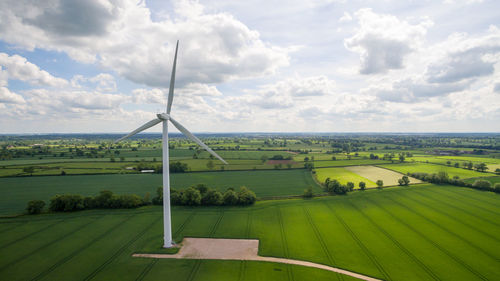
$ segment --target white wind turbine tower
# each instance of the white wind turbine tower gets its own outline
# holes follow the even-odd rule
[[[171,77],[166,112],[164,113],[157,114],[157,118],[150,121],[123,137],[115,141],[115,143],[132,136],[151,127],[152,127],[161,122],[163,127],[162,133],[163,171],[163,200],[164,222],[164,247],[168,248],[173,246],[172,239],[170,205],[170,192],[169,169],[169,156],[168,133],[168,120],[181,132],[190,139],[202,147],[225,164],[229,164],[228,163],[178,122],[170,116],[170,113],[173,99],[175,78],[176,65],[178,45],[178,41],[177,41]]]

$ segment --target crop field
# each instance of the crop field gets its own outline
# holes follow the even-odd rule
[[[319,168],[315,170],[317,178],[319,182],[324,183],[327,178],[334,179],[338,180],[341,184],[345,184],[348,182],[352,182],[355,184],[355,188],[359,188],[358,183],[362,181],[366,183],[366,187],[376,187],[376,183],[351,171],[346,168],[340,167],[335,168]]]
[[[368,165],[376,165],[381,164],[392,163],[389,161],[380,160],[362,159],[355,159],[351,160],[346,160],[324,161],[315,161],[313,165],[317,168],[328,167],[337,167],[347,166]]]
[[[487,177],[493,175],[490,173],[483,173],[472,170],[465,169],[433,164],[421,163],[401,163],[399,164],[390,164],[378,165],[378,166],[399,172],[404,174],[409,173],[430,173],[428,174],[437,173],[443,171],[447,172],[450,178],[456,176],[460,177],[462,179],[474,177]]]
[[[154,197],[157,187],[161,186],[161,174],[131,174],[129,175],[61,176],[7,178],[0,178],[0,191],[2,195],[0,199],[0,215],[5,215],[22,212],[29,200],[49,200],[53,195],[66,193],[86,195],[94,195],[103,190],[110,190],[118,194],[133,193],[143,196],[148,191]],[[314,182],[309,171],[302,169],[300,170],[238,171],[185,173],[171,174],[171,187],[176,188],[183,188],[200,183],[204,183],[211,187],[224,190],[229,187],[238,188],[244,185],[254,191],[258,197],[296,195],[301,195],[310,184],[316,193],[322,191]]]
[[[382,180],[384,182],[384,186],[389,186],[398,185],[398,179],[401,179],[403,175],[394,171],[378,167],[372,166],[353,166],[344,168],[374,182],[378,180]],[[417,179],[410,177],[410,184],[417,183],[421,183],[421,181]]]
[[[464,188],[426,184],[410,187],[401,187],[352,193],[346,196],[325,197],[307,200],[262,201],[251,207],[227,208],[200,208],[174,207],[172,215],[174,240],[179,241],[184,237],[255,238],[260,240],[259,255],[283,257],[326,264],[386,280],[500,280],[500,197],[496,194]],[[162,208],[153,206],[132,210],[96,210],[65,214],[53,214],[5,219],[0,219],[0,280],[186,280],[353,280],[348,277],[317,269],[262,262],[203,260],[181,260],[132,258],[130,254],[160,248],[162,233]]]
[[[476,178],[472,178],[465,180],[465,181],[469,183],[473,183],[477,180],[480,179],[489,181],[493,186],[496,183],[500,183],[500,176],[493,176],[491,177],[486,177]]]

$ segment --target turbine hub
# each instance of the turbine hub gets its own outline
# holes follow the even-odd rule
[[[170,116],[168,114],[164,113],[159,113],[161,114],[157,114],[157,118],[161,120],[169,120],[170,118]]]

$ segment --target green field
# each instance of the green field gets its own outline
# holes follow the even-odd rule
[[[313,165],[317,168],[326,167],[335,167],[348,166],[369,165],[376,165],[380,164],[391,163],[390,161],[379,160],[361,159],[357,159],[353,160],[347,160],[325,161],[315,161]]]
[[[162,174],[132,174],[128,175],[106,175],[84,176],[57,176],[35,177],[0,178],[0,191],[2,195],[0,199],[0,215],[23,212],[28,201],[37,199],[46,200],[57,194],[68,193],[86,195],[95,195],[101,190],[109,190],[121,194],[125,193],[143,195],[148,192],[154,195],[157,187],[161,186]],[[210,186],[224,190],[230,187],[238,188],[244,185],[254,191],[258,197],[296,195],[301,195],[309,185],[313,185],[315,193],[322,191],[314,182],[309,172],[303,169],[299,170],[238,171],[212,172],[189,173],[171,174],[171,186],[175,188],[183,188],[200,183],[204,183]]]
[[[467,179],[466,182],[470,183],[474,183],[476,180],[480,179],[489,181],[492,185],[492,186],[497,183],[500,183],[500,176],[494,176],[490,177],[474,178]]]
[[[376,187],[376,183],[372,181],[355,173],[345,168],[338,167],[336,168],[319,168],[315,170],[317,179],[320,183],[324,183],[327,178],[334,179],[338,180],[341,184],[345,184],[348,182],[352,182],[355,184],[355,188],[358,188],[358,183],[362,181],[366,183],[366,187]]]
[[[252,207],[238,208],[197,208],[173,207],[173,238],[178,241],[185,237],[256,238],[260,240],[259,255],[306,260],[338,267],[386,280],[500,280],[500,198],[497,194],[450,186],[426,185],[357,192],[344,196],[326,197],[310,200],[262,201]],[[261,262],[148,259],[132,258],[130,254],[161,246],[162,226],[161,207],[145,207],[137,210],[96,210],[65,214],[52,214],[0,220],[0,280],[255,280],[352,280],[347,277],[316,269]]]
[[[411,173],[430,173],[428,174],[437,173],[443,171],[447,172],[450,178],[456,176],[460,177],[462,179],[474,177],[487,177],[493,175],[490,173],[483,173],[472,170],[465,169],[433,164],[421,163],[403,163],[399,164],[394,164],[376,165],[382,167],[399,172],[404,174]]]

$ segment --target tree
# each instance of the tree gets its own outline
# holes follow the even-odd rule
[[[500,183],[495,183],[494,188],[494,192],[499,193],[500,193]]]
[[[32,174],[34,171],[34,167],[32,166],[27,166],[29,167],[24,167],[23,170],[23,172],[30,174]]]
[[[410,181],[408,176],[404,175],[401,179],[398,180],[399,185],[404,186],[405,186],[409,185]]]
[[[266,155],[262,155],[260,159],[261,159],[262,163],[264,163],[268,160],[268,156]]]
[[[449,181],[449,177],[447,173],[448,172],[443,171],[439,171],[437,174],[437,179],[439,183],[448,183]]]
[[[500,168],[497,168],[495,171],[496,174],[500,174]]]
[[[359,184],[358,185],[361,190],[365,190],[366,188],[366,183],[364,182],[359,182]]]
[[[352,182],[347,182],[346,186],[348,190],[349,191],[353,191],[355,184]]]
[[[446,163],[449,167],[451,165],[451,161],[447,161]]]
[[[253,191],[251,191],[244,186],[242,186],[237,194],[238,198],[238,203],[241,205],[249,205],[253,204],[256,200],[257,197]]]
[[[310,198],[314,197],[313,190],[312,186],[310,184],[304,191],[303,197],[306,198]]]
[[[292,168],[292,164],[288,163],[287,164],[286,163],[287,169],[291,169]]]
[[[492,190],[491,186],[491,182],[487,181],[488,180],[484,180],[478,179],[480,180],[477,180],[471,185],[475,188],[482,190]]]
[[[223,201],[223,197],[222,193],[214,189],[209,189],[203,196],[201,201],[202,205],[214,205],[219,206],[217,205],[222,205]]]
[[[206,165],[208,169],[213,170],[215,166],[214,162],[212,161],[214,160],[209,160]]]
[[[399,160],[400,162],[404,162],[405,161],[405,157],[404,154],[400,154],[399,156]]]
[[[182,201],[183,205],[195,206],[201,204],[201,193],[196,189],[192,187],[188,187],[183,193]]]
[[[377,188],[381,189],[383,186],[384,185],[383,180],[377,180],[376,182]]]
[[[468,162],[467,165],[467,169],[472,170],[473,166],[473,163],[472,162]]]
[[[223,198],[223,204],[226,205],[236,205],[238,202],[238,197],[235,191],[230,189],[229,189],[224,193]]]
[[[314,164],[310,162],[306,162],[305,164],[304,162],[304,168],[305,168],[310,171],[314,169]]]
[[[454,165],[455,168],[459,168],[460,165],[457,161]]]
[[[45,202],[41,200],[31,200],[33,201],[29,201],[26,209],[28,213],[29,214],[37,214],[41,213],[45,205]]]
[[[336,157],[334,156],[332,156],[332,160],[335,161],[336,159]]]
[[[475,167],[477,171],[483,172],[488,169],[489,169],[485,163],[480,163],[473,166]]]

